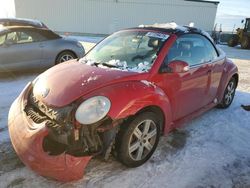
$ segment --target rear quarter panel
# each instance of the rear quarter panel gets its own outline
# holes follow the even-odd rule
[[[237,74],[238,76],[238,69],[237,67],[230,59],[226,58],[225,60],[225,64],[222,75],[220,83],[218,90],[218,100],[221,101],[223,97],[225,89],[229,81],[233,76]]]

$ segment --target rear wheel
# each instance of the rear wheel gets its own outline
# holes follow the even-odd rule
[[[225,89],[223,98],[221,102],[218,106],[220,108],[228,108],[231,104],[234,98],[235,93],[236,89],[236,85],[237,85],[236,81],[234,77],[232,77],[229,82],[226,88]]]
[[[69,51],[63,51],[65,52],[61,52],[57,57],[56,60],[56,64],[57,64],[67,61],[77,58],[75,54]]]
[[[122,127],[120,132],[119,132],[116,146],[117,156],[120,161],[125,165],[129,167],[136,167],[141,165],[147,161],[151,157],[157,146],[159,141],[160,133],[160,126],[158,122],[157,117],[154,113],[150,112],[144,112],[144,113],[137,115],[129,124]]]
[[[244,49],[248,49],[250,46],[250,42],[248,37],[247,36],[243,36],[241,43],[241,48]]]

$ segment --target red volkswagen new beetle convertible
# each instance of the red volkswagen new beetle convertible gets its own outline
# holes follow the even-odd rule
[[[41,175],[63,181],[71,181],[81,178],[85,167],[91,158],[97,155],[107,159],[111,152],[120,162],[129,167],[136,167],[145,163],[153,154],[157,146],[161,134],[167,135],[171,130],[180,126],[187,121],[214,107],[228,108],[233,100],[238,81],[238,73],[237,68],[225,55],[221,50],[216,47],[207,33],[199,29],[171,24],[157,24],[122,30],[111,35],[98,44],[80,60],[75,60],[60,64],[48,70],[36,78],[33,82],[28,84],[12,105],[9,114],[9,130],[12,144],[22,161],[29,167]]]

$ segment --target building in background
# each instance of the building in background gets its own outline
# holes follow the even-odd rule
[[[15,5],[14,0],[0,0],[0,18],[11,18],[15,17]]]
[[[196,27],[200,27],[207,31],[212,31],[216,15],[218,2],[197,0],[52,0],[15,0],[16,12],[16,17],[28,18],[41,20],[53,30],[61,32],[86,33],[103,34],[108,34],[120,29],[137,26],[143,24],[164,23],[173,21],[181,25],[187,25],[191,22],[194,22]]]

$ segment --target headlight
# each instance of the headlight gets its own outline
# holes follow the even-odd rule
[[[97,97],[93,97],[85,101],[80,105],[76,111],[75,116],[76,119],[79,123],[84,124],[91,124],[97,122],[106,116],[106,115],[109,111],[111,104],[109,99],[103,96],[95,96]]]
[[[49,94],[50,90],[47,86],[46,82],[42,79],[38,79],[40,78],[38,77],[32,82],[33,84],[33,94],[36,96],[42,96],[44,98]]]

